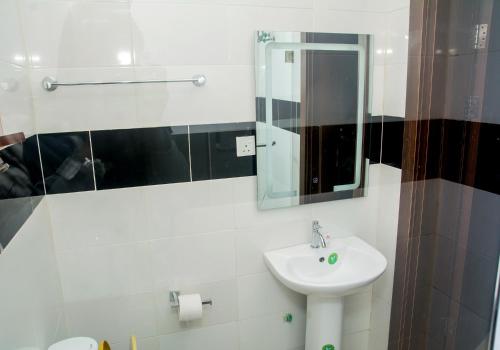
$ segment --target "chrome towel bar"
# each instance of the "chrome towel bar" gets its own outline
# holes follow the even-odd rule
[[[70,82],[59,82],[54,78],[49,76],[44,78],[42,81],[42,88],[49,92],[56,90],[60,86],[76,86],[99,85],[111,85],[134,84],[164,83],[193,83],[197,87],[204,86],[207,80],[206,76],[202,75],[195,75],[190,79],[163,80],[149,80],[127,81],[99,81],[77,82],[72,83]]]

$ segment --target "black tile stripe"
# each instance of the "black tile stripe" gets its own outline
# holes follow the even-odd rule
[[[429,122],[429,152],[426,174],[426,178],[440,178],[467,185],[493,193],[500,194],[500,163],[495,158],[500,152],[500,124],[488,123],[481,123],[461,120],[441,119],[434,119]],[[389,165],[394,167],[401,168],[404,127],[404,118],[384,116],[383,121],[381,160],[382,164]],[[466,184],[466,176],[463,164],[467,158],[477,156],[476,174],[473,184]],[[476,155],[470,154],[473,150],[469,143],[473,129],[478,129],[479,125],[479,147]],[[376,148],[377,130],[371,134],[370,158],[373,163],[377,157]],[[373,117],[372,131],[377,129],[377,120]]]
[[[55,194],[94,190],[93,166],[90,145],[89,132],[67,132],[63,133],[42,134],[38,135],[46,192],[48,194]]]
[[[42,174],[37,141],[35,136],[31,136],[22,143],[13,145],[0,151],[0,158],[10,166],[6,171],[0,174],[0,251],[6,248],[9,243],[21,227],[31,215],[34,209],[38,204],[44,192]]]
[[[256,175],[256,156],[236,158],[236,136],[255,136],[255,122],[196,125],[190,127],[191,164],[189,159],[189,142],[187,126],[91,131],[94,155],[94,167],[98,190],[191,181],[189,167],[192,167],[192,181]],[[22,225],[29,217],[44,194],[41,162],[43,166],[47,194],[94,190],[89,132],[69,132],[38,135],[40,147],[34,135],[24,142],[0,151],[0,157],[11,166],[7,172],[0,174],[0,245],[5,248]],[[427,173],[428,178],[442,178],[461,183],[465,177],[459,172],[461,159],[468,150],[467,137],[474,122],[440,119],[430,121],[430,160]],[[404,125],[404,118],[373,116],[365,127],[369,128],[369,156],[372,163],[381,163],[400,168]],[[474,187],[500,195],[500,164],[495,157],[500,151],[500,124],[481,123],[477,156],[477,170]]]
[[[191,152],[191,159],[192,177],[193,181],[216,179],[256,175],[256,156],[252,156],[236,157],[236,138],[242,136],[255,136],[255,123],[250,122],[248,123],[239,123],[196,125],[190,126]]]
[[[104,130],[91,132],[96,184],[98,190],[172,183],[185,182],[190,182],[189,157],[189,142],[187,126],[176,126],[174,127],[140,128],[136,129]]]
[[[403,142],[404,128],[404,118],[389,116],[383,116],[382,127],[382,137],[381,164],[389,165],[401,169],[402,163]]]
[[[298,123],[300,119],[300,102],[290,101],[289,100],[273,99],[272,103],[273,125],[291,132],[298,133],[300,132]],[[263,97],[256,97],[256,120],[265,123],[266,121],[266,99]]]
[[[370,138],[364,143],[365,149],[364,155],[367,155],[370,160],[370,164],[379,164],[381,161],[382,134],[382,116],[371,116],[368,120],[367,124],[365,124],[365,134]]]
[[[0,200],[14,198],[28,197],[40,195],[44,193],[42,175],[37,141],[35,136],[31,136],[22,143],[13,145],[0,151],[0,157],[9,167],[6,171],[0,174]]]
[[[500,146],[500,125],[498,124],[482,123],[480,128],[479,145],[477,164],[477,170],[474,187],[487,191],[500,194],[500,164],[499,160]]]
[[[43,167],[48,194],[94,190],[93,170],[95,171],[97,190],[192,181],[189,173],[191,168],[193,181],[256,175],[256,156],[236,158],[236,136],[255,136],[255,122],[242,123],[212,124],[190,126],[190,141],[187,126],[109,130],[91,131],[94,155],[94,169],[92,168],[89,132],[74,132],[39,135]],[[468,146],[460,144],[472,122],[456,121],[438,119],[431,122],[431,152],[437,155],[429,165],[428,177],[439,177],[458,182],[464,177],[456,171],[459,160],[454,151]],[[369,128],[369,157],[372,163],[380,163],[400,168],[403,142],[404,118],[385,116],[372,116]],[[498,162],[491,161],[491,154],[499,151],[500,137],[499,124],[482,123],[477,165],[478,171],[474,187],[499,194],[500,172]],[[38,161],[36,136],[27,140],[23,147],[32,151],[23,151],[29,176],[29,190],[25,193],[21,190],[12,191],[12,187],[8,188],[6,177],[1,175],[3,193],[1,199],[44,194]],[[0,152],[1,157],[12,161],[16,152],[14,146]],[[442,143],[443,135],[455,142]],[[293,105],[281,109],[293,113]],[[191,160],[188,156],[191,147]]]

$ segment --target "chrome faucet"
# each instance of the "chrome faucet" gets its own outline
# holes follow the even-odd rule
[[[321,227],[318,220],[314,220],[312,224],[312,229],[311,248],[312,248],[316,249],[321,247],[324,248],[326,247],[326,243],[325,239],[323,235],[320,231]]]

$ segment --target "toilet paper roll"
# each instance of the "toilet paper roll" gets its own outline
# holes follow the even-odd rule
[[[179,321],[189,321],[199,319],[202,317],[202,300],[200,294],[188,294],[184,295],[178,295],[179,307]]]

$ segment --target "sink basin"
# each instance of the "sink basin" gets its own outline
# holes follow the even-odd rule
[[[305,244],[268,252],[264,254],[266,264],[276,278],[289,288],[299,293],[307,295],[306,350],[342,350],[343,296],[354,293],[361,288],[369,285],[382,275],[388,265],[384,256],[374,248],[359,238],[352,236],[345,238],[332,239],[326,248],[313,249],[309,244]]]
[[[357,290],[372,283],[385,271],[387,264],[385,257],[374,248],[359,238],[353,236],[345,238],[332,239],[327,247],[314,249],[308,244],[300,245],[265,253],[265,262],[274,275],[286,286],[295,291],[306,295],[315,294],[341,296],[353,293]]]

